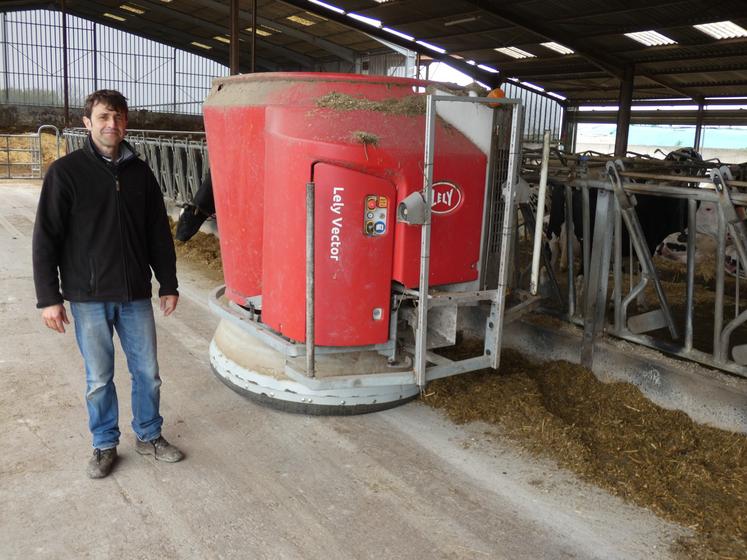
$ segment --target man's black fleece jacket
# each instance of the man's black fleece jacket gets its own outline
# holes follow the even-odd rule
[[[83,147],[56,161],[50,166],[43,182],[33,235],[33,267],[38,309],[60,303],[65,299],[77,302],[122,302],[151,297],[151,267],[160,285],[159,295],[177,295],[176,258],[163,198],[158,183],[146,163],[136,157],[134,150],[124,141],[120,146],[121,160],[116,164],[106,162],[94,150],[89,137]]]

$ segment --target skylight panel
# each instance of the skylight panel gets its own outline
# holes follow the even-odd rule
[[[114,20],[122,22],[126,21],[126,18],[107,12],[103,13],[103,16]]]
[[[305,13],[313,18],[315,18],[322,21],[329,21],[329,20],[320,15],[307,11]]]
[[[317,23],[316,22],[306,18],[296,15],[288,16],[286,19],[295,23],[299,24],[303,26],[311,26]]]
[[[497,73],[500,72],[496,69],[492,67],[482,64],[478,64],[477,67],[488,72],[493,73]]]
[[[494,50],[501,53],[516,59],[531,58],[536,56],[533,54],[513,46],[508,47],[504,47],[496,48]]]
[[[466,17],[444,22],[443,26],[451,26],[475,21],[479,18],[476,16],[468,16],[470,17]]]
[[[256,33],[258,35],[263,37],[272,35],[272,33],[268,31],[261,28],[257,28]],[[246,31],[251,33],[253,28],[249,27],[245,29]]]
[[[231,40],[227,37],[223,36],[216,35],[218,36],[214,36],[213,39],[226,44],[230,44]]]
[[[730,39],[734,38],[747,37],[747,30],[740,26],[730,21],[719,22],[694,25],[693,27],[710,36],[720,40],[725,39]]]
[[[383,30],[406,40],[412,41],[416,40],[411,36],[396,30],[387,27],[383,27]]]
[[[654,30],[629,33],[625,33],[626,36],[646,46],[655,46],[675,44],[678,42]]]
[[[520,80],[520,84],[531,89],[535,90],[539,92],[543,92],[545,91],[543,87],[537,85],[529,82],[521,81]]]
[[[344,10],[338,7],[324,2],[319,0],[307,0],[310,2],[320,6],[337,13],[340,14],[345,14]]]
[[[574,54],[573,50],[567,47],[556,42],[546,42],[540,44],[547,48],[559,53],[563,55]]]
[[[354,13],[348,13],[347,16],[372,26],[375,27],[380,28],[382,25],[381,21],[376,19],[364,16]]]
[[[121,9],[139,15],[145,14],[145,10],[140,8],[136,6],[125,4],[123,4],[118,7]]]
[[[439,53],[441,54],[445,54],[446,50],[442,48],[424,41],[417,40],[416,43],[429,49]]]
[[[202,43],[194,41],[190,43],[192,45],[203,49],[208,50],[212,49],[212,47],[203,43]]]

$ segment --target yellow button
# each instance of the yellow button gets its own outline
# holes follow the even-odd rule
[[[382,208],[383,208],[387,207],[388,203],[387,198],[383,196],[380,196],[378,199],[378,206]]]

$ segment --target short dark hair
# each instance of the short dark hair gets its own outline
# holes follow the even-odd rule
[[[100,103],[107,107],[122,113],[127,117],[128,111],[127,99],[119,91],[103,89],[91,93],[86,99],[84,106],[84,116],[90,119],[94,105]]]

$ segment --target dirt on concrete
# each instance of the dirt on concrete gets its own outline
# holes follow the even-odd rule
[[[685,558],[712,559],[747,558],[747,436],[696,424],[684,412],[662,409],[645,398],[635,386],[627,383],[602,383],[586,368],[563,361],[533,363],[516,351],[503,351],[500,371],[485,370],[436,381],[429,385],[424,402],[443,411],[456,423],[481,421],[497,426],[496,437],[508,437],[537,454],[551,458],[591,482],[638,505],[649,508],[660,516],[696,530],[697,538],[679,540],[677,550]],[[460,348],[456,355],[469,355],[468,349]]]

